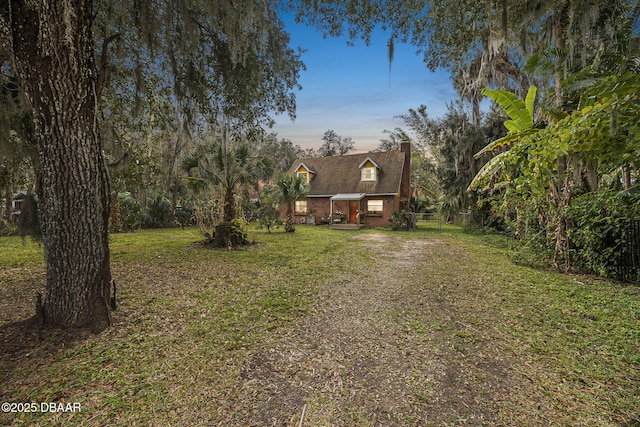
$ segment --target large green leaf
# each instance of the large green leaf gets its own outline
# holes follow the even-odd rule
[[[501,138],[497,140],[493,141],[484,147],[484,148],[474,155],[474,158],[480,158],[481,156],[497,149],[517,142],[526,136],[536,132],[538,129],[531,129],[516,133],[510,133]]]
[[[488,161],[478,172],[468,187],[467,191],[475,190],[482,183],[488,178],[499,172],[503,165],[508,152],[502,152],[497,155]]]
[[[533,127],[534,119],[534,103],[537,92],[537,86],[530,86],[525,100],[518,98],[515,94],[501,90],[492,90],[486,89],[482,92],[497,102],[512,119],[504,122],[505,127],[510,131],[507,135],[490,143],[473,156],[477,158],[496,149],[516,142],[520,140],[524,137],[536,131]]]
[[[483,89],[483,94],[489,97],[499,104],[511,119],[504,122],[505,127],[509,130],[507,135],[490,143],[473,156],[477,158],[498,148],[517,143],[527,136],[539,131],[533,127],[534,123],[534,103],[537,91],[536,86],[530,86],[525,101],[510,92],[502,90]],[[487,162],[476,175],[468,188],[468,191],[475,189],[488,177],[498,173],[503,164],[507,151],[499,154]]]
[[[535,120],[534,111],[534,105],[535,99],[537,92],[537,87],[532,85],[533,86],[530,86],[527,94],[525,100],[525,106],[531,117],[531,127],[533,126],[534,118]]]
[[[483,94],[492,99],[504,110],[511,119],[510,121],[506,121],[505,125],[509,131],[514,133],[526,130],[533,126],[533,102],[536,90],[534,86],[530,87],[526,102],[512,93],[507,91],[501,90],[484,89]]]
[[[509,145],[516,141],[520,139],[520,134],[508,134],[503,137],[490,143],[477,153],[473,157],[477,159],[486,154],[494,150],[504,146]]]

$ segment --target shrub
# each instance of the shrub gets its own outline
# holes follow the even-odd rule
[[[258,219],[258,228],[266,228],[269,233],[273,229],[283,224],[278,207],[279,196],[280,196],[278,188],[272,185],[267,185],[262,189],[259,201],[255,205],[255,213]]]
[[[269,233],[274,229],[278,228],[283,223],[282,219],[277,216],[264,215],[259,218],[258,223],[258,228],[262,229],[266,228]]]
[[[183,206],[177,206],[175,209],[175,219],[176,223],[183,227],[195,224],[194,223],[194,210],[190,208]]]
[[[10,236],[18,234],[18,232],[17,225],[4,219],[0,219],[0,237],[5,236]]]
[[[624,197],[613,191],[608,191],[603,193],[589,193],[575,198],[567,211],[567,215],[573,226],[568,235],[571,245],[571,253],[572,263],[577,267],[587,269],[606,277],[618,277],[625,268],[623,254],[627,249],[630,219],[640,219],[640,197],[636,196]]]
[[[394,231],[401,230],[405,230],[405,231],[409,230],[414,229],[414,218],[413,213],[403,210],[393,212],[390,220],[392,224],[392,228]]]
[[[172,202],[162,195],[159,195],[154,198],[147,201],[147,211],[145,215],[145,222],[144,220],[145,227],[152,228],[162,228],[174,226],[175,215],[174,217],[174,208]]]
[[[232,240],[241,244],[246,244],[248,241],[247,222],[242,219],[237,218],[231,221],[231,232]]]
[[[124,231],[130,231],[140,227],[142,220],[142,211],[139,201],[129,192],[118,193],[117,197],[119,202],[120,214],[120,222]]]

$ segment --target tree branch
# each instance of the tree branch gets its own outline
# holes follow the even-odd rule
[[[109,61],[109,52],[108,48],[109,44],[120,37],[122,33],[117,33],[112,35],[103,41],[102,45],[100,61],[100,67],[96,84],[96,93],[98,102],[101,98],[101,95],[107,80],[108,75],[109,71],[108,65]]]

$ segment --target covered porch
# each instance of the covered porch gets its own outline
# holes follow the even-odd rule
[[[363,218],[362,214],[364,211],[361,205],[362,201],[365,197],[365,193],[344,193],[340,194],[336,194],[330,198],[330,216],[332,220],[331,226],[343,226],[339,228],[344,228],[345,225],[356,226],[355,228],[359,228],[360,225],[363,224]]]

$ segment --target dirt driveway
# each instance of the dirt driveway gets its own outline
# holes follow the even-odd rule
[[[346,426],[433,425],[483,425],[512,424],[500,409],[508,405],[511,393],[525,388],[527,379],[513,371],[516,361],[510,360],[496,343],[486,338],[479,326],[458,321],[460,308],[467,310],[454,298],[457,291],[466,292],[458,282],[436,267],[443,257],[454,257],[461,263],[470,262],[463,250],[438,239],[408,239],[375,234],[353,236],[381,255],[368,267],[353,266],[353,271],[337,273],[331,287],[321,290],[310,314],[296,329],[275,337],[259,349],[241,373],[242,382],[235,398],[226,404],[224,425],[297,426],[342,425]]]

